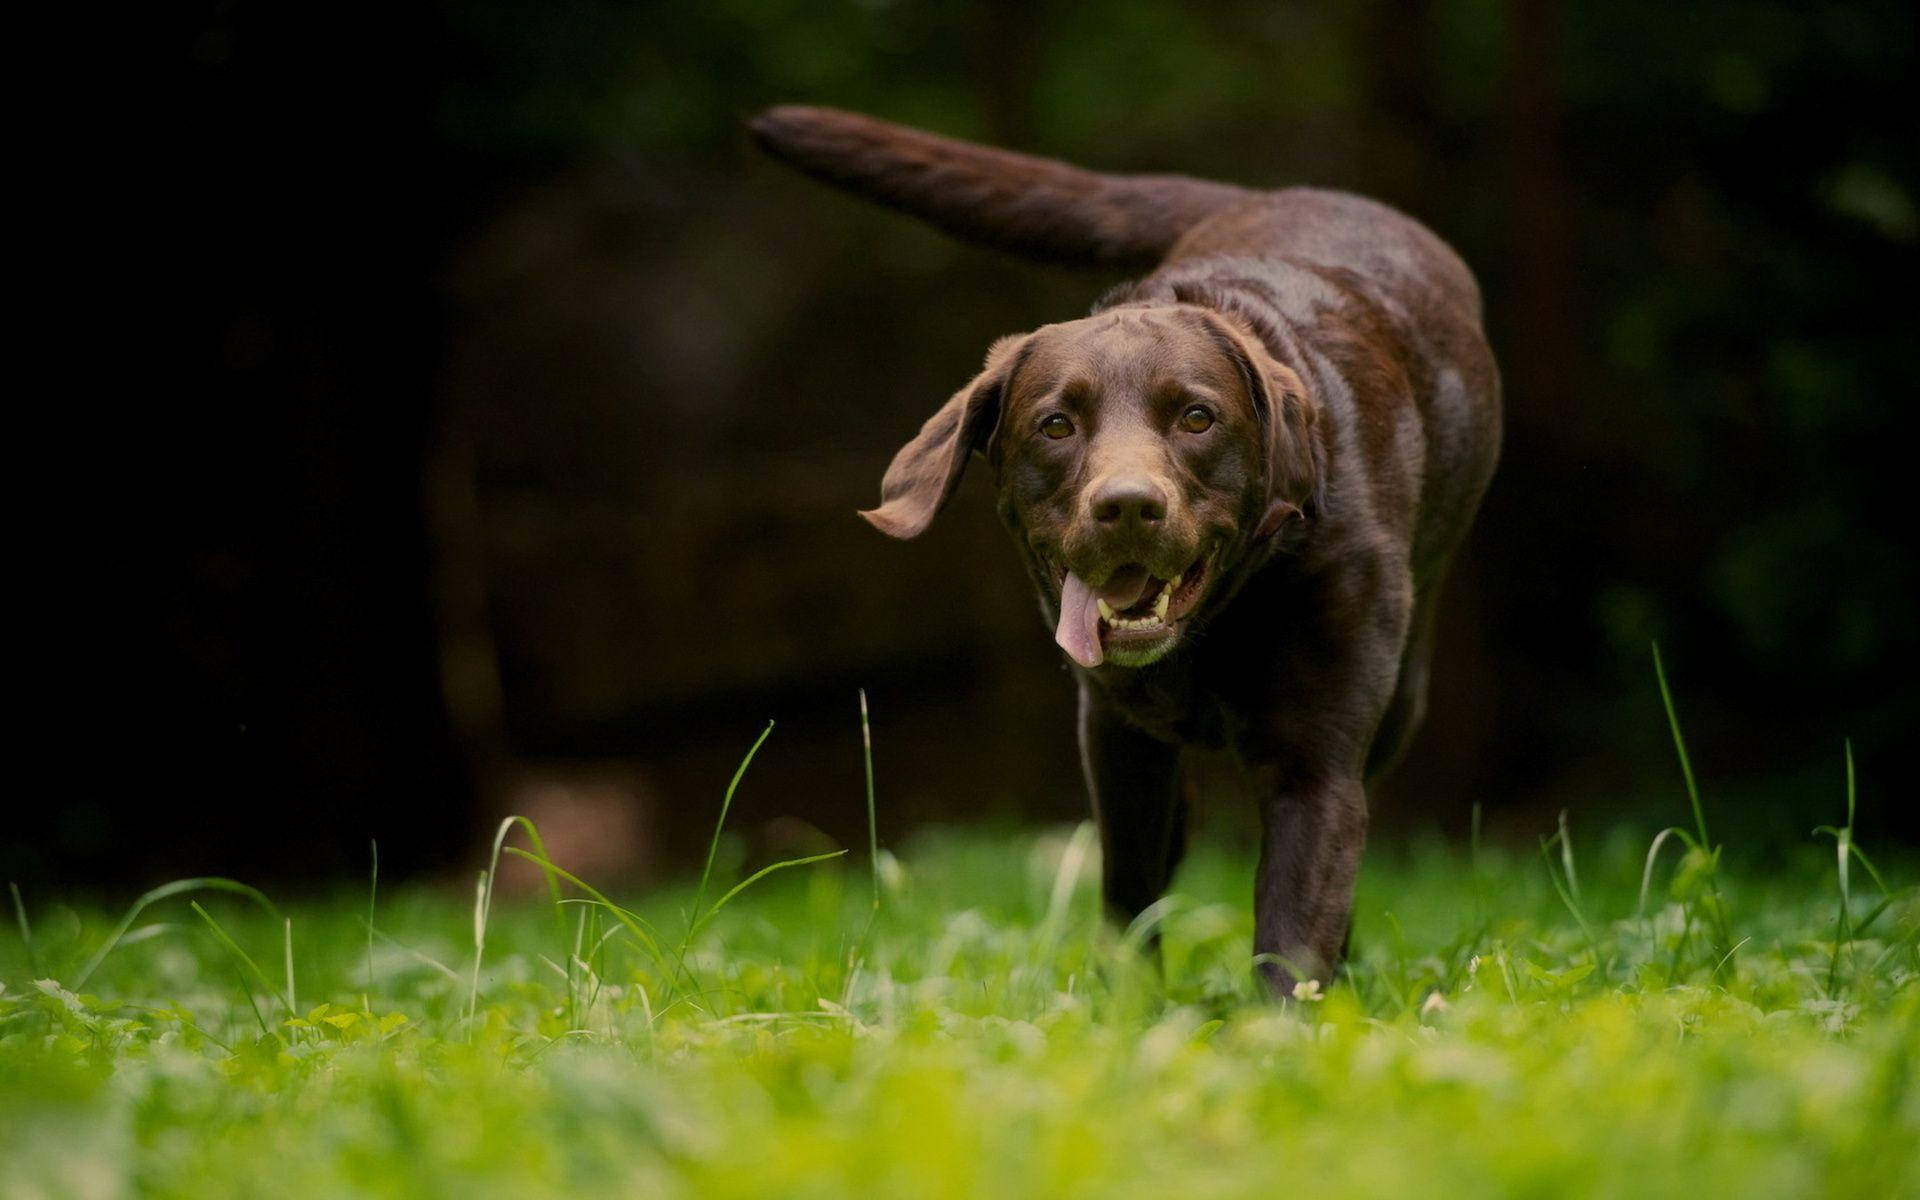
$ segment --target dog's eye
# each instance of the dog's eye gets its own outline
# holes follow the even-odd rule
[[[1203,433],[1214,424],[1215,419],[1213,413],[1203,405],[1194,405],[1187,408],[1180,417],[1179,424],[1182,429],[1191,433]]]
[[[1070,419],[1062,414],[1056,413],[1048,416],[1040,423],[1040,430],[1047,437],[1051,439],[1061,439],[1072,435],[1074,431],[1074,426]]]

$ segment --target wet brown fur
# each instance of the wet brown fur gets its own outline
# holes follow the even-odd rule
[[[1472,276],[1450,248],[1407,216],[1358,196],[1300,188],[1263,192],[1169,176],[1107,176],[824,109],[774,108],[752,123],[761,145],[804,170],[986,244],[1060,262],[1157,265],[1149,275],[1104,297],[1091,316],[996,342],[981,373],[938,411],[888,468],[872,524],[899,538],[917,535],[947,501],[974,452],[994,467],[1003,517],[1019,543],[1050,623],[1058,617],[1061,563],[1095,584],[1126,562],[1166,578],[1211,549],[1217,563],[1172,652],[1149,665],[1078,668],[1082,756],[1105,850],[1104,894],[1116,916],[1131,920],[1163,893],[1185,846],[1178,754],[1184,745],[1231,751],[1259,780],[1263,836],[1255,890],[1255,950],[1263,978],[1283,991],[1299,978],[1325,978],[1343,949],[1367,818],[1364,784],[1396,761],[1422,716],[1436,592],[1493,472],[1499,444],[1499,385]],[[1118,480],[1165,500],[1104,522],[1092,514]],[[1203,434],[1184,433],[1175,414],[1198,397],[1218,418]],[[1037,421],[1055,410],[1071,417],[1075,435],[1057,442],[1037,434]]]

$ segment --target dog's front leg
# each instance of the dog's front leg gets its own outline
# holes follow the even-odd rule
[[[1131,725],[1104,704],[1091,686],[1082,682],[1080,696],[1080,739],[1084,772],[1100,834],[1103,857],[1103,895],[1111,915],[1123,924],[1131,921],[1165,892],[1184,849],[1184,823],[1177,783],[1178,747],[1151,737]]]
[[[1355,879],[1367,828],[1366,798],[1358,776],[1334,773],[1295,775],[1284,773],[1262,805],[1262,849],[1255,882],[1255,951],[1257,975],[1278,995],[1290,995],[1296,982],[1311,979],[1327,982],[1341,954],[1350,924]]]

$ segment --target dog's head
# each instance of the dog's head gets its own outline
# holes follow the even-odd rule
[[[1019,539],[1030,570],[1057,613],[1056,641],[1081,665],[1145,666],[1171,652],[1230,575],[1306,505],[1319,482],[1312,426],[1315,411],[1299,378],[1235,320],[1192,304],[1137,304],[995,342],[981,374],[946,403],[896,456],[883,480],[883,503],[861,515],[892,537],[911,538],[922,532],[953,493],[972,454],[983,453],[996,470],[1002,516]]]

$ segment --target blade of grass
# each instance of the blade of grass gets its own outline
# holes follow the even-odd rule
[[[779,870],[815,863],[844,856],[850,851],[843,849],[834,851],[777,862],[764,867],[736,885],[721,897],[694,925],[695,930],[701,927],[735,897],[763,878]]]
[[[369,932],[384,942],[403,951],[424,965],[429,967],[443,975],[457,986],[466,982],[458,972],[435,959],[412,947],[406,945],[390,935],[369,926]]]
[[[263,1032],[263,1036],[271,1037],[280,1042],[282,1046],[286,1046],[286,1038],[269,1026],[255,999],[252,989],[246,980],[245,975],[236,965],[236,979],[239,989],[249,1008]]]
[[[860,967],[870,947],[872,934],[879,915],[881,902],[881,879],[877,838],[877,817],[869,713],[866,691],[863,687],[859,692],[863,757],[865,779],[872,900],[868,915],[857,937],[846,945],[844,976],[843,1005],[851,1003],[852,989]]]
[[[1715,966],[1712,973],[1717,976],[1738,949],[1749,941],[1751,937],[1744,937],[1732,947],[1728,951]]]
[[[557,877],[586,893],[588,899],[564,898],[562,904],[592,904],[602,907],[615,916],[641,944],[660,961],[666,961],[658,943],[651,931],[651,923],[632,911],[614,903],[582,879],[548,862],[547,866],[553,870]],[[533,853],[514,847],[506,847],[506,853],[538,861]]]
[[[179,927],[172,924],[160,922],[135,929],[122,937],[119,944],[122,948],[140,943],[171,931]]]
[[[1647,896],[1650,889],[1651,875],[1660,850],[1669,837],[1678,837],[1685,846],[1692,847],[1696,845],[1691,837],[1683,830],[1677,827],[1669,827],[1660,831],[1654,838],[1645,857],[1635,917],[1644,919]]]
[[[37,979],[41,977],[41,969],[31,929],[20,891],[16,883],[10,882],[9,886],[18,925],[32,975]]]
[[[1831,836],[1835,843],[1838,904],[1826,985],[1829,998],[1838,998],[1840,965],[1845,948],[1856,935],[1850,924],[1850,887],[1849,868],[1852,828],[1850,823],[1843,827],[1822,826],[1815,829],[1813,834]]]
[[[260,986],[261,990],[279,1000],[286,1008],[289,1016],[297,1015],[292,996],[288,994],[277,994],[272,984],[261,969],[197,901],[190,901],[189,906],[211,930],[217,940],[246,970]]]
[[[1885,896],[1892,895],[1892,890],[1886,884],[1874,866],[1856,841],[1851,843],[1851,856],[1866,869],[1876,888]]]
[[[1049,929],[1063,922],[1074,891],[1077,887],[1087,859],[1093,851],[1097,836],[1097,828],[1090,822],[1082,821],[1075,828],[1061,856],[1050,892],[1047,910],[1042,919],[1042,929]]]
[[[1582,910],[1576,873],[1572,856],[1566,811],[1562,810],[1559,816],[1558,829],[1553,836],[1541,839],[1541,850],[1551,885],[1580,928],[1597,963],[1600,955],[1597,939]],[[1551,852],[1556,843],[1559,847],[1561,870],[1556,872]]]
[[[1847,790],[1847,821],[1842,827],[1820,826],[1813,831],[1815,836],[1824,835],[1834,838],[1836,859],[1836,877],[1839,900],[1826,985],[1829,999],[1838,998],[1841,959],[1845,949],[1854,936],[1849,920],[1850,906],[1850,888],[1849,865],[1856,797],[1854,772],[1849,738],[1846,745]]]
[[[697,887],[693,907],[685,916],[685,931],[673,955],[677,971],[685,973],[690,986],[698,991],[699,985],[686,961],[696,929],[704,923],[703,906],[725,825],[737,788],[758,752],[773,730],[775,722],[770,720],[743,757],[727,787]]]
[[[557,930],[564,945],[566,934],[566,925],[555,868],[545,850],[536,825],[527,817],[515,814],[505,817],[498,826],[492,845],[488,868],[480,873],[477,881],[474,914],[474,932],[475,952],[469,991],[468,1020],[472,1019],[477,1010],[477,993],[494,885],[505,840],[515,826],[522,828],[538,857],[528,856],[541,866],[553,906]]]
[[[869,837],[869,861],[873,895],[872,904],[876,913],[880,905],[881,884],[878,857],[876,804],[868,701],[865,689],[861,688],[859,692],[867,820]]]
[[[1855,764],[1850,737],[1843,742],[1847,774],[1848,828],[1850,832],[1855,824],[1855,812],[1857,788]],[[1889,896],[1891,892],[1856,840],[1849,837],[1850,855],[1860,862],[1883,896]]]
[[[283,918],[283,951],[286,982],[286,1000],[290,1011],[297,1011],[293,949],[290,918]]]
[[[1878,871],[1854,840],[1854,826],[1857,807],[1857,776],[1850,738],[1843,743],[1846,774],[1847,823],[1843,827],[1819,826],[1812,833],[1832,837],[1835,841],[1836,877],[1839,894],[1839,904],[1827,984],[1829,998],[1838,998],[1840,966],[1844,951],[1862,936],[1890,906],[1892,897]],[[1852,918],[1850,863],[1858,860],[1881,893],[1881,901],[1856,923]]]
[[[1696,821],[1697,833],[1701,846],[1708,846],[1710,842],[1703,806],[1666,675],[1658,643],[1653,642],[1652,650],[1658,684],[1672,737],[1682,770],[1686,788]]]
[[[515,814],[503,818],[493,838],[488,868],[482,873],[486,881],[485,894],[485,908],[480,916],[483,921],[490,916],[492,892],[505,839],[516,825],[523,830],[537,856],[531,859],[541,866],[555,912],[556,925],[564,940],[565,932],[564,914],[559,907],[562,898],[553,864],[545,849],[537,827],[529,818]]]
[[[467,1019],[470,1024],[477,1010],[477,993],[490,906],[490,879],[488,871],[482,870],[477,875],[473,915],[474,958],[471,969],[467,1013]]]
[[[1699,791],[1688,753],[1657,641],[1651,644],[1656,676],[1696,824],[1700,847],[1708,860],[1704,903],[1718,948],[1735,949],[1724,903],[1718,888],[1719,849],[1712,844]]]
[[[1885,897],[1858,920],[1851,924],[1851,936],[1855,941],[1863,938],[1878,920],[1893,904],[1893,897]]]
[[[1048,906],[1036,929],[1027,963],[1022,968],[1024,981],[1040,989],[1045,989],[1044,966],[1054,958],[1070,909],[1072,897],[1079,884],[1086,864],[1097,845],[1097,827],[1090,821],[1082,821],[1075,828],[1062,852],[1050,890]]]
[[[727,817],[737,788],[756,755],[773,730],[775,723],[771,719],[749,749],[738,766],[724,795],[722,807],[711,838],[696,893],[695,903],[689,921],[689,929],[699,918]]]
[[[367,923],[366,954],[366,988],[363,994],[363,1010],[371,1014],[370,997],[374,984],[373,953],[375,908],[377,899],[378,871],[379,866],[377,840],[370,840],[370,849],[372,862]]]
[[[602,933],[597,926],[598,916],[596,912],[590,926],[591,947],[581,965],[592,980],[592,986],[586,998],[586,1007],[590,1017],[592,1008],[599,1000],[607,973],[607,968],[599,964],[606,946],[623,930],[618,924],[610,924]],[[610,1012],[607,1018],[608,1024],[607,1035],[613,1036],[613,1017]]]
[[[646,1057],[649,1062],[654,1058],[656,1053],[654,1022],[656,1018],[650,993],[642,982],[636,981],[634,987],[639,1002],[642,1019],[642,1027],[646,1040]]]
[[[173,881],[150,890],[135,900],[107,940],[89,960],[69,986],[71,991],[79,991],[112,950],[116,947],[142,911],[153,904],[177,895],[195,891],[221,891],[242,895],[252,900],[277,920],[282,916],[263,892],[237,881],[219,877],[195,877]]]
[[[649,923],[631,911],[613,903],[590,885],[560,868],[548,865],[558,876],[588,894],[589,900],[567,899],[563,903],[598,905],[612,913],[655,958],[658,965],[667,965],[658,943],[648,932]],[[697,987],[697,982],[685,964],[686,948],[694,932],[730,901],[757,881],[776,871],[842,856],[849,852],[842,850],[778,862],[763,868],[727,892],[689,928],[687,939],[675,953],[676,970],[685,971],[689,981]],[[532,859],[533,854],[508,846],[507,853]]]
[[[567,1023],[570,1028],[578,1026],[578,991],[579,983],[575,973],[574,964],[579,961],[581,953],[586,943],[588,919],[593,910],[584,907],[577,915],[572,948],[563,975],[566,986],[566,1003]]]
[[[1562,867],[1575,905],[1581,905],[1582,901],[1575,864],[1572,852],[1567,810],[1563,809],[1559,812],[1557,837],[1560,845]]]

